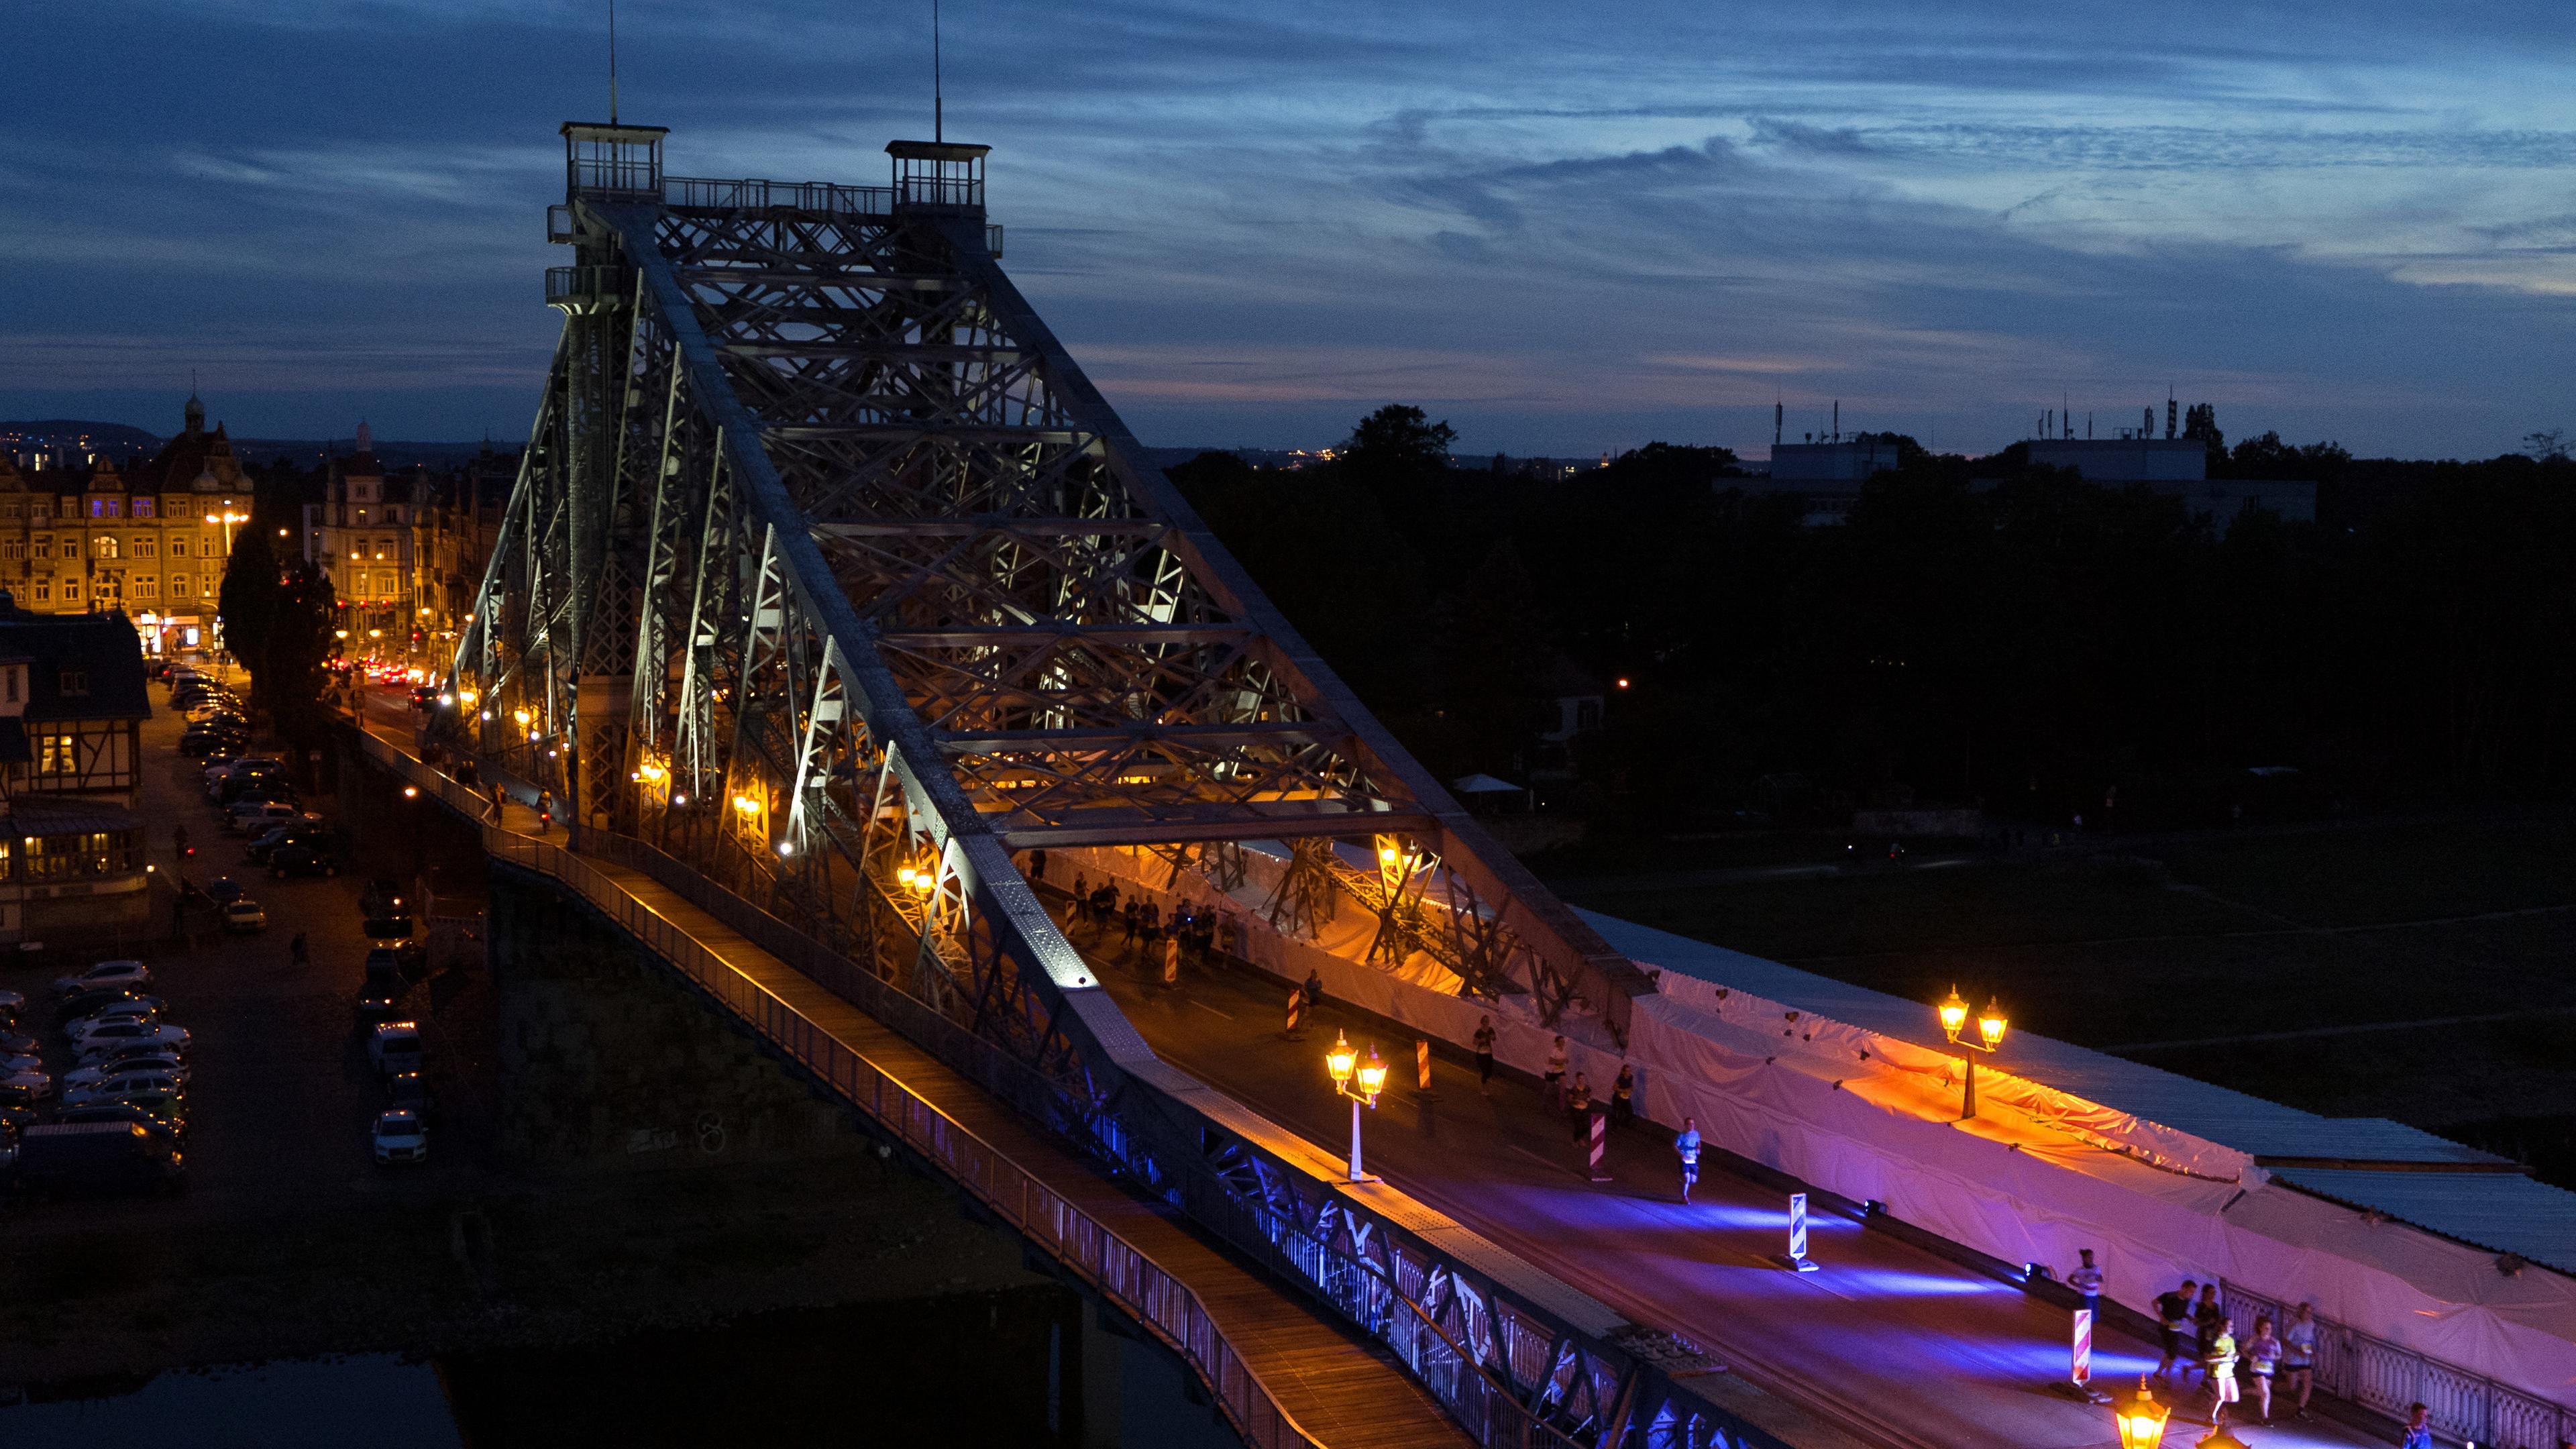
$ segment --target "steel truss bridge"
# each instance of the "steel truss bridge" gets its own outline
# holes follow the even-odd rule
[[[1446,1368],[1405,1357],[1479,1442],[1618,1448],[1773,1442],[1678,1383],[1564,1289],[1397,1193],[1337,1182],[1283,1132],[1154,1057],[1050,917],[1014,854],[1047,847],[1145,847],[1220,881],[1239,877],[1245,842],[1287,842],[1290,859],[1269,923],[1294,935],[1347,902],[1375,918],[1371,960],[1429,953],[1478,997],[1525,997],[1545,1021],[1583,1013],[1617,1036],[1648,981],[1487,838],[1285,622],[1157,469],[1001,269],[978,146],[896,141],[887,187],[667,177],[659,127],[566,124],[567,196],[547,225],[575,260],[547,273],[546,298],[566,319],[494,556],[455,659],[444,744],[553,792],[579,851],[641,869],[731,921],[1149,1192],[1302,1283],[1319,1305],[1385,1341],[1430,1329]],[[1366,841],[1373,871],[1332,852],[1333,840]]]

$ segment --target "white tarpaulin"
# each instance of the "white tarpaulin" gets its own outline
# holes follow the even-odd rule
[[[2224,1279],[2284,1301],[2314,1300],[2320,1315],[2563,1403],[2576,1395],[2576,1280],[2542,1269],[2500,1274],[2493,1255],[2268,1183],[2248,1153],[1997,1070],[1978,1071],[1979,1117],[1960,1123],[1959,1058],[1676,972],[1663,973],[1660,993],[1637,1001],[1624,1054],[1591,1017],[1565,1021],[1572,1067],[1605,1084],[1625,1059],[1638,1068],[1638,1113],[1671,1128],[1690,1116],[1710,1143],[1850,1199],[1882,1202],[1893,1216],[2007,1262],[2070,1266],[2084,1247],[2095,1249],[2115,1300],[2139,1308],[2184,1278]],[[1261,913],[1287,863],[1284,847],[1246,848],[1246,881],[1226,895],[1193,870],[1168,887],[1170,864],[1149,852],[1105,849],[1063,852],[1065,878],[1076,868],[1171,908],[1182,899],[1214,904],[1237,919],[1243,957],[1288,983],[1318,974],[1330,995],[1454,1044],[1468,1044],[1480,1017],[1492,1017],[1500,1060],[1527,1073],[1542,1071],[1555,1033],[1537,1020],[1525,995],[1490,1004],[1456,997],[1456,978],[1420,954],[1393,971],[1362,963],[1376,920],[1347,899],[1317,942],[1291,940],[1270,929]]]

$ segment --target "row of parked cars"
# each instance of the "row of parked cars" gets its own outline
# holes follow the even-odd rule
[[[54,981],[54,1025],[71,1062],[58,1081],[46,1068],[30,1005],[21,993],[0,991],[0,1156],[5,1156],[12,1185],[21,1192],[177,1190],[184,1184],[190,1032],[167,1018],[148,965],[138,960],[110,960]]]
[[[182,712],[186,722],[177,747],[182,755],[207,756],[238,751],[248,745],[252,730],[247,705],[217,678],[178,664],[169,670],[172,709]]]

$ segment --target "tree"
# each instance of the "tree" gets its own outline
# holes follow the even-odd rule
[[[2203,441],[2208,457],[2207,475],[2214,478],[2226,476],[2229,462],[2224,436],[2215,421],[2214,404],[2196,403],[2187,408],[2183,437]]]
[[[1391,403],[1359,421],[1345,445],[1344,458],[1354,472],[1367,477],[1421,478],[1446,471],[1449,450],[1457,439],[1456,431],[1445,422],[1431,423],[1421,408]]]
[[[253,528],[237,534],[220,588],[219,609],[225,647],[252,673],[255,696],[263,691],[263,660],[271,631],[279,584],[279,572],[275,555],[265,535]]]
[[[2566,435],[2563,429],[2534,430],[2523,439],[2525,453],[2536,461],[2545,462],[2568,459],[2569,451]]]
[[[322,701],[327,681],[325,665],[335,646],[336,595],[329,575],[300,559],[283,571],[274,596],[264,660],[265,676],[254,676],[280,733],[299,747],[319,743],[329,722]]]

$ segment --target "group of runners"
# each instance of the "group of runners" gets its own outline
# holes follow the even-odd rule
[[[2276,1326],[2270,1314],[2257,1314],[2249,1335],[2239,1340],[2237,1319],[2220,1301],[2219,1286],[2186,1279],[2177,1289],[2159,1296],[2153,1305],[2161,1328],[2162,1354],[2155,1376],[2181,1382],[2197,1369],[2201,1386],[2211,1394],[2214,1419],[2242,1400],[2246,1387],[2252,1388],[2261,1422],[2272,1422],[2276,1378],[2283,1381],[2281,1389],[2298,1418],[2306,1419],[2313,1387],[2319,1329],[2310,1303],[2300,1303],[2288,1324]]]

